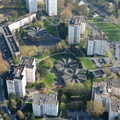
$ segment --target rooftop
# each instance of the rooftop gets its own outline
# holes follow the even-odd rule
[[[90,34],[92,35],[88,35],[89,40],[106,40],[106,39],[105,35],[94,35]]]
[[[108,88],[114,87],[119,88],[120,88],[120,79],[115,79],[117,80],[109,80],[107,83]]]
[[[52,105],[57,105],[58,101],[57,98],[57,94],[51,94],[47,95],[39,93],[35,93],[33,96],[34,101],[33,102],[34,105],[49,104]]]
[[[98,75],[98,76],[106,74],[102,69],[97,70],[93,71],[96,76]]]
[[[120,100],[119,100],[115,98],[111,98],[111,111],[117,112],[120,111]]]
[[[28,57],[22,56],[21,60],[20,61],[20,65],[25,65],[27,69],[28,68],[33,68],[34,67],[33,63],[34,59],[33,57]]]
[[[20,79],[20,81],[23,77],[22,73],[24,69],[25,66],[24,65],[20,65],[18,66],[11,66],[9,72],[9,74],[7,80],[9,80]]]
[[[21,20],[25,18],[30,16],[31,15],[36,14],[34,13],[27,13],[29,14],[25,14],[25,15],[18,18],[12,21],[10,21],[4,24],[7,26],[13,23]]]

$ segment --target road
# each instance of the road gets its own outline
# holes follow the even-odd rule
[[[96,12],[97,12],[104,17],[109,16],[109,14],[108,14],[102,10],[97,7],[98,6],[93,5],[90,1],[86,0],[84,0],[82,1],[86,3],[91,6],[90,7],[90,8],[96,10]]]

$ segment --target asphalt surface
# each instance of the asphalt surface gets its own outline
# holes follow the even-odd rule
[[[94,9],[95,11],[104,17],[109,16],[107,13],[100,9],[96,6],[91,3],[91,2],[87,0],[84,0],[82,1],[90,5],[90,8]]]
[[[3,59],[7,61],[9,64],[12,64],[12,61],[11,56],[8,49],[6,44],[2,36],[0,36],[0,51],[1,49]]]

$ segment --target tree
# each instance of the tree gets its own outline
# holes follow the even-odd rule
[[[4,73],[5,72],[9,69],[9,65],[7,61],[5,61],[2,57],[2,53],[0,51],[0,74]]]
[[[38,72],[39,72],[41,77],[45,77],[46,76],[48,72],[47,69],[41,66],[38,68]]]
[[[45,87],[43,90],[43,94],[44,94],[48,95],[49,93],[49,92]]]
[[[41,21],[38,21],[37,24],[38,27],[43,27],[44,25],[45,24]]]
[[[66,106],[64,102],[61,102],[60,105],[60,109],[62,110],[66,109]]]
[[[15,112],[17,103],[16,102],[14,99],[10,99],[7,104],[8,104],[8,108],[9,108],[11,112]]]
[[[49,69],[50,67],[50,69],[54,66],[52,61],[50,59],[46,59],[44,62]]]
[[[23,115],[25,115],[25,120],[35,120],[35,115],[33,113],[27,112]]]
[[[104,113],[105,108],[103,106],[102,102],[97,100],[93,101],[91,100],[87,102],[87,112],[92,116],[98,117]]]
[[[22,55],[27,56],[31,56],[36,55],[38,51],[37,47],[33,45],[34,46],[24,46],[26,45],[22,46],[21,45],[20,50]]]
[[[7,114],[5,112],[3,115],[3,119],[6,120],[10,120]]]
[[[14,16],[18,17],[18,12],[16,11],[12,11],[11,15],[13,16],[11,17],[16,17]]]
[[[64,4],[65,0],[58,0],[58,7],[63,8],[64,6]]]
[[[39,90],[45,87],[45,85],[42,81],[41,83],[39,83],[35,85],[35,89]]]
[[[16,95],[14,93],[10,93],[9,96],[9,100],[12,99],[16,99]]]
[[[66,102],[67,98],[66,95],[62,95],[61,98],[61,102]]]
[[[116,118],[115,116],[115,120],[120,120],[120,116],[119,114]]]
[[[37,2],[38,8],[43,8],[44,6],[44,2],[43,1],[39,1]]]
[[[12,0],[2,0],[3,5],[9,5],[11,1]]]
[[[20,120],[23,120],[24,119],[24,115],[22,111],[18,110],[17,113]]]
[[[112,79],[118,79],[117,75],[115,74],[113,74],[111,78]]]
[[[47,49],[44,49],[43,51],[43,55],[49,55],[50,53],[51,52]]]
[[[14,56],[12,59],[13,59],[13,64],[15,64],[15,65],[19,63],[19,58]]]
[[[71,18],[72,16],[72,12],[68,7],[64,9],[61,13],[61,19],[63,20],[67,20]]]

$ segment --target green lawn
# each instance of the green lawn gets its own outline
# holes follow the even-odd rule
[[[81,61],[84,66],[88,69],[95,69],[95,66],[94,65],[89,59],[85,58],[80,58]]]
[[[113,24],[108,22],[93,22],[95,23],[91,23],[93,24],[99,28],[99,29],[103,31],[108,38],[108,41],[120,41],[120,28]]]
[[[45,20],[43,20],[44,26],[44,27],[47,31],[48,33],[54,36],[56,36],[56,30],[55,26],[48,25],[50,24]]]
[[[52,83],[53,83],[56,78],[55,74],[50,72],[45,76],[45,77],[40,80],[45,83],[46,87],[51,88]]]

